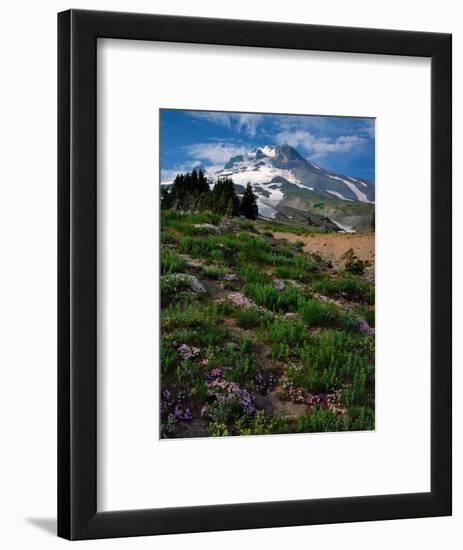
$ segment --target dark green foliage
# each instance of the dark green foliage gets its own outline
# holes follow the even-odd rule
[[[164,186],[161,190],[161,209],[166,210],[170,209],[173,207],[174,199],[174,194],[165,187]]]
[[[168,209],[172,208],[185,211],[200,209],[206,205],[207,201],[207,196],[210,190],[209,185],[202,171],[193,170],[191,173],[181,174],[177,175],[170,190],[163,188],[161,195],[161,209]]]
[[[351,274],[360,276],[364,274],[365,269],[368,265],[368,261],[363,261],[356,256],[352,248],[349,248],[346,252],[342,257],[343,260],[345,260],[345,265],[344,267],[345,271]]]
[[[209,203],[208,205],[213,212],[231,217],[239,215],[239,199],[236,194],[234,188],[234,184],[232,180],[227,178],[222,179],[218,179],[211,193]]]
[[[308,326],[329,326],[333,324],[338,320],[339,316],[337,308],[332,304],[327,303],[312,299],[307,299],[300,304],[299,311],[301,317]]]
[[[249,219],[253,220],[257,219],[258,215],[257,197],[253,191],[252,185],[248,182],[240,203],[240,214],[245,217]]]

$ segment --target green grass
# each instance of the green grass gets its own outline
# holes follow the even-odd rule
[[[205,265],[201,267],[201,269],[204,276],[211,279],[222,279],[229,273],[227,269],[222,266],[218,265]]]
[[[265,231],[276,232],[289,233],[297,235],[308,235],[314,232],[299,226],[294,226],[286,224],[275,222],[271,223],[267,223],[262,225],[262,229]]]
[[[175,273],[172,274],[165,275],[161,275],[160,286],[161,308],[165,308],[172,304],[180,302],[188,302],[195,301],[200,297],[192,291],[187,278],[182,277]]]
[[[268,314],[259,312],[259,310],[254,307],[248,308],[236,307],[233,313],[234,318],[237,320],[238,326],[245,329],[250,329],[259,327],[262,328],[269,322],[270,318]]]
[[[303,321],[309,326],[330,326],[336,323],[339,318],[338,308],[332,304],[313,299],[306,299],[299,308],[299,313]]]
[[[361,278],[353,275],[343,274],[337,278],[327,277],[313,283],[313,289],[327,296],[342,297],[352,300],[362,302],[369,304],[374,304],[375,300],[375,295],[374,286]]]
[[[187,265],[184,259],[183,259],[170,249],[162,246],[161,253],[161,274],[164,275],[179,272],[185,271]]]
[[[181,406],[188,406],[196,419],[203,406],[208,405],[212,415],[203,418],[210,435],[248,435],[299,432],[317,432],[374,429],[374,337],[358,333],[361,320],[374,327],[374,286],[361,277],[347,273],[333,274],[321,257],[303,251],[303,244],[273,239],[273,231],[288,231],[303,235],[309,231],[276,223],[265,224],[238,218],[224,224],[222,217],[205,212],[190,214],[167,210],[162,212],[161,251],[161,384],[181,393]],[[308,408],[307,413],[294,417],[270,415],[259,409],[255,414],[245,414],[239,404],[230,407],[211,402],[207,386],[217,375],[220,371],[220,379],[252,394],[257,391],[257,381],[276,372],[279,390],[285,399],[297,399],[288,390],[292,387],[308,399],[312,396],[322,396],[321,404]],[[179,273],[196,275],[200,280],[213,279],[216,283],[209,283],[210,294],[195,294],[189,286],[188,281],[178,277]],[[259,307],[238,307],[224,298],[229,288],[243,293]],[[346,306],[315,299],[313,292],[350,301]],[[178,350],[184,344],[196,349],[194,356],[185,359]],[[326,398],[337,394],[339,410],[328,408]],[[182,255],[200,259],[200,266],[190,266]],[[285,282],[281,290],[275,289],[275,277]],[[166,411],[161,418],[165,430],[169,421]],[[228,273],[237,276],[231,283],[223,279]],[[218,228],[197,228],[196,224],[210,224]],[[278,366],[269,370],[268,361]]]
[[[375,311],[366,305],[362,304],[357,306],[355,311],[358,315],[366,320],[370,327],[375,327]]]
[[[300,356],[301,364],[293,371],[288,371],[288,376],[293,379],[294,385],[301,387],[310,392],[327,391],[335,385],[350,384],[351,392],[351,403],[358,403],[360,397],[366,395],[366,387],[372,389],[374,385],[374,366],[363,352],[360,343],[363,337],[356,335],[351,335],[343,331],[321,331],[311,336],[310,340],[301,351]]]
[[[243,293],[258,304],[272,311],[281,312],[297,311],[300,302],[303,298],[302,293],[292,285],[288,284],[281,290],[277,290],[272,283],[246,283],[243,287]]]

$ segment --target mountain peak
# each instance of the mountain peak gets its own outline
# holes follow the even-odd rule
[[[273,217],[276,212],[277,205],[296,204],[298,200],[302,206],[309,200],[319,203],[325,201],[345,201],[349,203],[361,202],[366,203],[374,203],[374,185],[366,180],[339,175],[316,165],[305,158],[293,147],[288,144],[273,145],[268,144],[255,147],[251,151],[244,152],[229,159],[222,170],[214,173],[214,178],[223,177],[231,178],[240,191],[250,182],[259,198],[259,207],[264,216]]]

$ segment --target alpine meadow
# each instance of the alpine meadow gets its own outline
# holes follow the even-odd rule
[[[222,436],[235,436],[375,430],[375,120],[370,118],[160,109],[160,123],[160,367],[160,435],[161,439]]]

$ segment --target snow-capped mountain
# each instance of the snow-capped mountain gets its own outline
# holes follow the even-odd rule
[[[267,145],[230,158],[221,170],[210,172],[203,166],[192,167],[195,169],[202,168],[212,187],[218,178],[229,178],[233,180],[237,193],[241,194],[249,181],[252,185],[258,200],[259,215],[266,218],[275,218],[282,221],[312,226],[331,231],[340,230],[344,231],[369,230],[374,210],[375,194],[375,184],[365,179],[337,174],[325,169],[306,159],[294,148],[288,145],[271,146]],[[162,185],[170,185],[167,181]]]
[[[288,145],[266,146],[256,148],[246,154],[233,157],[227,162],[222,170],[206,175],[212,180],[227,177],[232,179],[238,188],[251,182],[259,199],[259,205],[261,214],[268,217],[275,217],[275,207],[282,202],[294,187],[317,194],[321,197],[335,198],[350,202],[374,203],[375,191],[374,184],[364,179],[338,175],[322,168],[304,158],[292,147]]]

